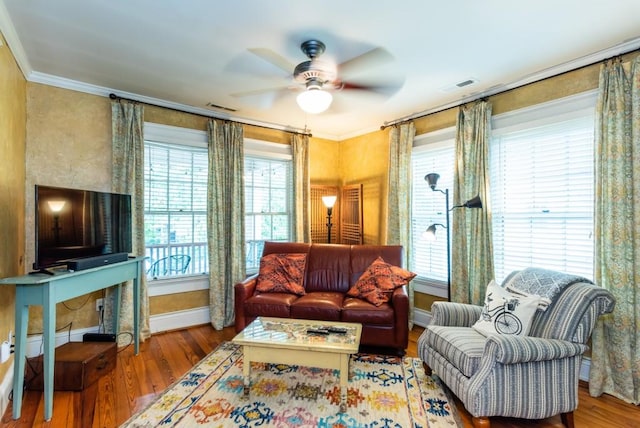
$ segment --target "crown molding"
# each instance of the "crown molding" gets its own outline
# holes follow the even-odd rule
[[[0,29],[24,77],[28,80],[28,76],[30,76],[33,71],[22,44],[18,36],[5,5],[4,2],[0,1]]]

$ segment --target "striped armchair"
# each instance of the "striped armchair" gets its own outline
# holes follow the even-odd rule
[[[573,412],[578,404],[578,384],[582,355],[588,348],[586,344],[598,317],[613,310],[615,301],[609,292],[586,281],[569,283],[555,295],[547,309],[536,313],[528,336],[496,335],[483,336],[471,327],[480,317],[483,307],[450,302],[435,302],[432,306],[432,319],[418,340],[418,352],[428,373],[434,372],[462,402],[473,418],[474,427],[490,428],[490,416],[500,416],[530,419],[540,419],[560,414],[565,427],[573,427]],[[515,271],[503,282],[503,288]]]

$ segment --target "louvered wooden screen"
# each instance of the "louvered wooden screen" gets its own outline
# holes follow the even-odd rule
[[[331,235],[331,243],[338,243],[340,216],[340,196],[338,187],[334,186],[311,185],[310,189],[311,197],[311,238],[314,243],[328,243],[327,209],[322,200],[322,196],[336,195],[338,198],[332,211],[331,224],[332,222]]]
[[[363,243],[363,223],[362,200],[362,184],[343,186],[342,193],[342,202],[341,200],[342,213],[340,226],[341,238],[341,243],[354,245]]]

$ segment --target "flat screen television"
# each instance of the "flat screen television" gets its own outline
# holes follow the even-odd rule
[[[117,253],[130,253],[132,249],[132,226],[131,195],[37,185],[35,189],[35,260],[33,267],[36,271],[45,272],[47,268],[66,265],[72,260]]]

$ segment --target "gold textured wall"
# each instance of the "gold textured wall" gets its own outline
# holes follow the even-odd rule
[[[16,276],[24,274],[24,203],[26,107],[26,82],[15,60],[2,35],[0,33],[0,95],[0,175],[0,278]],[[14,318],[15,314],[15,285],[0,285],[0,341],[7,340],[9,331],[15,332]],[[0,379],[4,379],[11,364],[0,364]]]
[[[176,296],[171,294],[167,295],[157,296],[150,298],[149,308],[151,316],[172,312],[198,308],[208,306],[209,296],[209,290],[197,290],[180,294],[180,298],[176,300]]]
[[[34,238],[34,185],[36,184],[111,192],[111,101],[107,98],[36,83],[27,83],[27,126],[25,200],[26,269],[30,270],[35,259]],[[99,325],[94,300],[103,293],[97,292],[92,295],[78,297],[57,305],[56,329],[72,324],[73,329],[84,328]],[[42,307],[30,307],[29,335],[42,333]]]
[[[341,159],[339,151],[340,144],[335,141],[312,137],[309,140],[309,157],[310,161],[309,170],[309,174],[311,183],[319,185],[334,186],[340,186],[341,182]]]
[[[389,129],[344,140],[339,144],[341,164],[341,177],[343,185],[363,184],[363,226],[364,244],[385,244],[387,220],[387,197],[389,158]]]

